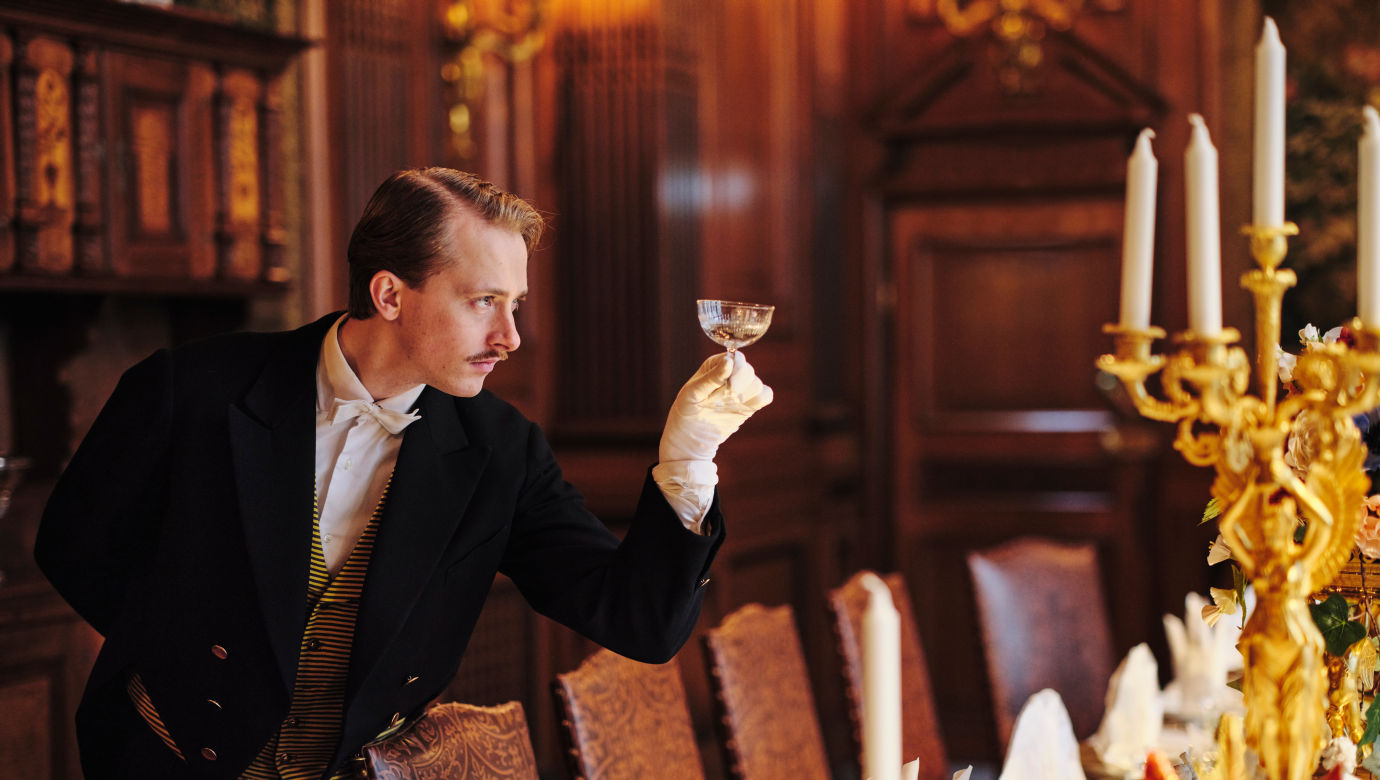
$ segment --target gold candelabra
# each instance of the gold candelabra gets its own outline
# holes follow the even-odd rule
[[[1380,332],[1358,319],[1351,324],[1355,344],[1333,343],[1300,354],[1294,373],[1296,391],[1279,400],[1278,360],[1283,294],[1297,282],[1292,270],[1279,268],[1297,226],[1287,223],[1279,227],[1245,227],[1258,268],[1244,273],[1240,282],[1255,299],[1257,395],[1249,392],[1251,367],[1234,328],[1215,334],[1185,332],[1176,336],[1177,350],[1167,356],[1151,354],[1153,340],[1166,336],[1161,328],[1134,329],[1108,324],[1103,330],[1115,337],[1115,353],[1101,356],[1096,365],[1120,379],[1143,417],[1179,424],[1174,445],[1190,463],[1216,469],[1211,492],[1223,508],[1218,524],[1223,537],[1257,595],[1239,644],[1244,660],[1245,739],[1273,780],[1301,780],[1313,776],[1325,738],[1329,685],[1321,635],[1310,616],[1307,597],[1330,584],[1350,555],[1369,482],[1362,468],[1366,451],[1351,417],[1376,406],[1380,395]],[[1301,424],[1314,428],[1318,450],[1302,479],[1285,460],[1288,436]],[[1146,387],[1147,378],[1159,373],[1164,398],[1155,397]]]

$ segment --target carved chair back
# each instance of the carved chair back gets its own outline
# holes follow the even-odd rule
[[[709,675],[720,723],[725,733],[721,742],[730,775],[738,780],[771,780],[788,777],[798,780],[828,780],[831,776],[807,670],[792,610],[788,605],[769,608],[749,603],[726,617],[718,627],[708,630],[703,637]]]
[[[653,777],[671,780],[703,780],[704,775],[677,661],[661,665],[642,664],[602,648],[586,659],[577,669],[557,676],[554,687],[573,778],[577,780],[633,780]]]
[[[978,609],[980,629],[1000,742],[1007,746],[1016,716],[1028,698],[1043,688],[1054,688],[1065,702],[1077,738],[1084,739],[1097,729],[1103,713],[1107,686],[1113,666],[1113,648],[1096,548],[1090,543],[1072,544],[1037,538],[1022,538],[985,550],[971,552],[967,558]]]
[[[520,702],[512,701],[489,707],[450,702],[434,705],[423,716],[402,731],[366,746],[363,751],[367,778],[374,780],[537,780],[538,772],[525,713]]]

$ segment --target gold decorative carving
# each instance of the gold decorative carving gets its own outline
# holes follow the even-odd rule
[[[227,125],[227,148],[229,175],[229,213],[231,222],[237,225],[256,227],[260,216],[259,155],[258,150],[259,134],[257,108],[251,99],[236,99],[231,103]]]
[[[145,104],[131,109],[131,148],[134,165],[135,207],[137,229],[142,235],[163,236],[171,234],[175,225],[171,195],[174,115],[171,107],[165,105]]]
[[[71,209],[73,204],[71,101],[66,78],[50,68],[39,72],[35,88],[36,152],[35,178],[33,186],[35,204],[42,208]]]
[[[1047,29],[1068,30],[1088,0],[911,0],[910,13],[921,18],[937,16],[952,34],[959,37],[968,37],[986,26],[1002,47],[1002,59],[997,70],[1002,90],[1011,94],[1023,94],[1034,90],[1033,74],[1044,60],[1042,44]],[[1117,11],[1123,7],[1125,0],[1089,0],[1100,11]]]
[[[70,80],[74,56],[70,47],[52,38],[36,37],[22,42],[16,81],[17,133],[17,220],[19,261],[24,268],[49,272],[60,272],[72,269],[75,254],[72,227],[75,218],[73,98]]]
[[[448,118],[453,149],[463,159],[472,158],[476,151],[473,135],[473,107],[484,94],[484,54],[491,54],[510,64],[526,62],[540,50],[545,40],[545,19],[549,0],[453,0],[446,5],[442,15],[443,30],[453,52],[450,59],[441,69],[442,78],[451,88],[453,96]]]

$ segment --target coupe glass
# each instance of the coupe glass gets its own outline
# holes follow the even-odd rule
[[[767,332],[775,307],[770,305],[723,300],[701,299],[697,301],[699,322],[704,333],[712,340],[725,347],[730,354],[757,341]]]

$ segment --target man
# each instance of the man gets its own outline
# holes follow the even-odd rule
[[[705,362],[676,398],[632,524],[622,543],[585,510],[580,495],[565,481],[539,429],[482,387],[484,380],[521,342],[513,315],[527,291],[526,259],[543,223],[530,205],[467,173],[431,168],[399,172],[377,190],[350,239],[350,308],[288,333],[228,335],[154,355],[128,370],[54,489],[41,524],[35,557],[59,591],[105,638],[76,719],[87,778],[326,778],[342,775],[362,745],[421,711],[446,686],[456,669],[496,571],[508,575],[535,609],[621,654],[661,663],[676,653],[695,625],[709,565],[725,534],[714,493],[716,448],[772,395],[743,359],[717,355]]]

